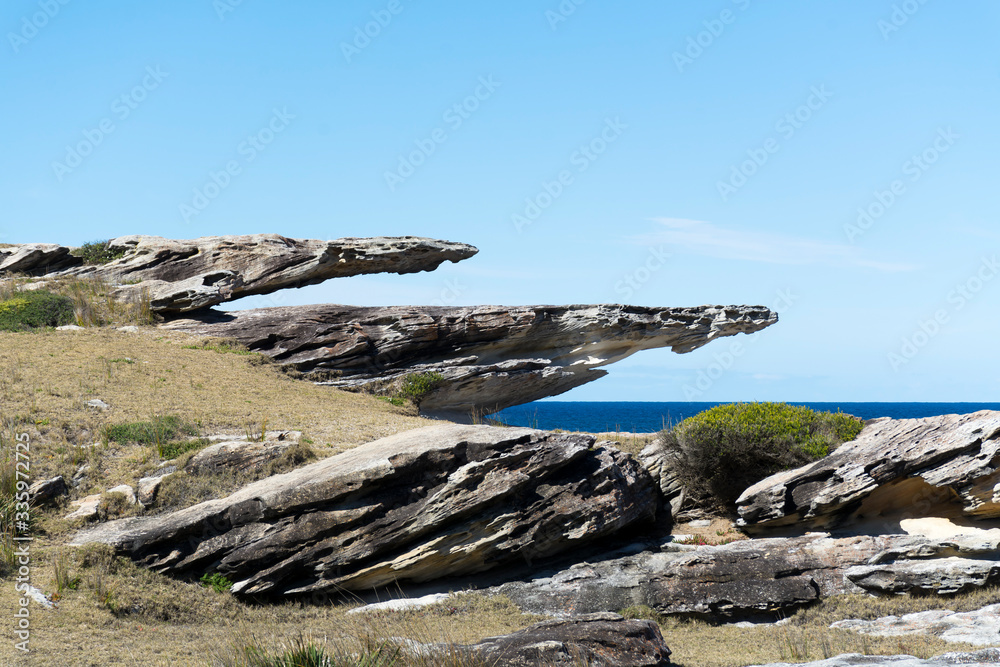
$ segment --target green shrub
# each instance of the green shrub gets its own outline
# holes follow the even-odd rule
[[[742,492],[755,483],[779,471],[798,467],[824,457],[843,442],[853,440],[863,428],[863,422],[856,417],[842,413],[817,412],[807,407],[765,402],[720,405],[680,422],[672,430],[662,433],[666,446],[675,453],[679,473],[692,501],[698,505],[730,509]]]
[[[424,397],[438,386],[444,379],[442,374],[435,372],[410,373],[404,377],[401,383],[400,390],[400,395],[413,401],[418,404]]]
[[[108,240],[99,240],[86,243],[80,247],[71,250],[71,254],[81,258],[86,265],[97,265],[106,264],[114,260],[124,257],[127,252],[123,249],[110,250]]]
[[[196,427],[183,421],[177,416],[154,416],[151,421],[132,422],[106,426],[103,430],[105,439],[110,442],[126,443],[130,442],[161,447],[170,443],[183,435],[197,435]]]
[[[44,290],[18,292],[10,298],[0,301],[0,330],[13,331],[21,331],[45,327],[54,327],[69,324],[75,321],[73,302],[67,297]]]
[[[234,582],[230,580],[225,576],[218,573],[206,573],[201,577],[200,582],[203,586],[212,588],[215,592],[220,593],[228,591],[232,586]]]

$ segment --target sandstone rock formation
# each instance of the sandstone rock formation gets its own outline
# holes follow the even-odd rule
[[[244,439],[225,438],[198,451],[186,464],[185,472],[211,472],[228,469],[247,471],[257,469],[269,462],[280,457],[299,443],[302,435],[300,431],[274,431],[266,433],[262,441],[252,441]]]
[[[774,663],[760,667],[919,667],[947,667],[957,665],[965,667],[995,667],[1000,661],[1000,648],[992,648],[970,653],[953,652],[927,659],[922,659],[907,655],[893,656],[876,656],[856,654],[846,654],[815,662],[803,663]]]
[[[490,307],[396,307],[374,308],[328,305],[260,309],[228,313],[210,312],[167,323],[166,327],[195,334],[235,338],[250,348],[307,373],[335,374],[326,384],[352,390],[393,392],[408,375],[434,372],[442,377],[420,401],[421,412],[458,420],[561,393],[607,374],[600,368],[644,349],[667,347],[678,353],[690,352],[720,337],[759,331],[777,322],[777,315],[766,308],[754,306],[707,306],[687,308],[654,308],[614,305]]]
[[[237,582],[231,590],[241,596],[301,595],[330,590],[365,591],[403,581],[426,581],[484,571],[513,562],[531,562],[612,536],[627,527],[653,520],[652,479],[630,456],[595,443],[590,436],[550,434],[527,429],[441,425],[398,434],[249,485],[225,498],[205,502],[170,514],[111,522],[78,533],[73,543],[106,542],[157,572],[196,574],[214,570]]]
[[[1000,645],[1000,604],[994,604],[975,611],[959,613],[948,610],[932,610],[896,616],[889,616],[871,620],[847,619],[832,623],[831,628],[849,629],[864,634],[876,636],[900,636],[920,634],[935,636],[949,642],[964,643],[980,646]]]
[[[977,413],[902,420],[881,419],[867,425],[857,439],[843,445],[829,456],[807,466],[773,475],[746,490],[737,501],[741,525],[748,531],[758,532],[771,528],[794,525],[796,530],[824,529],[846,524],[866,524],[878,527],[881,532],[899,532],[899,521],[912,517],[931,516],[951,518],[1000,519],[1000,412],[982,411]]]
[[[55,244],[32,243],[28,244],[9,245],[5,247],[0,247],[0,273],[37,275],[58,271],[80,264],[80,259],[72,256],[69,248]]]
[[[433,270],[446,260],[456,262],[474,255],[479,251],[470,245],[417,237],[344,238],[331,241],[293,239],[274,234],[204,237],[192,240],[176,240],[140,235],[123,236],[109,241],[108,250],[124,256],[106,264],[83,266],[80,259],[71,256],[69,248],[54,245],[30,244],[0,249],[0,272],[26,272],[42,276],[96,276],[121,286],[116,294],[121,299],[135,298],[141,294],[149,295],[152,311],[171,314],[191,311],[247,296],[272,293],[281,289],[316,284],[332,278],[375,273],[410,273]]]
[[[538,665],[567,666],[588,665],[592,667],[664,667],[669,665],[671,652],[655,623],[647,620],[626,620],[617,614],[599,613],[562,620],[544,621],[509,635],[488,638],[474,645],[458,647],[459,651],[475,656],[488,665],[503,665],[509,667],[534,667]]]
[[[492,593],[506,595],[527,613],[578,614],[616,610],[635,605],[646,605],[664,614],[694,615],[712,619],[732,619],[785,613],[831,595],[865,592],[882,593],[886,587],[875,577],[851,577],[857,566],[923,566],[927,572],[950,572],[955,588],[970,588],[1000,581],[1000,576],[984,577],[975,569],[957,586],[959,574],[952,565],[955,560],[980,562],[986,569],[997,565],[1000,531],[990,531],[987,536],[954,536],[942,539],[906,535],[860,536],[834,538],[826,534],[745,540],[723,545],[698,547],[669,543],[636,545],[641,551],[627,555],[608,554],[591,562],[579,562],[565,570],[551,569],[540,572],[528,580],[511,582],[489,589]],[[891,592],[927,591],[921,580],[909,580],[907,586],[902,583]]]

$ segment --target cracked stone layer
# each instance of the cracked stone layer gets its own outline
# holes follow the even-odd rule
[[[1000,519],[1000,411],[981,411],[977,413],[897,420],[885,418],[870,422],[854,441],[846,443],[827,457],[809,465],[773,475],[746,489],[737,502],[741,525],[748,531],[757,532],[792,525],[796,530],[825,529],[842,525],[880,524],[883,532],[890,532],[902,522],[915,517],[942,517],[983,521]]]
[[[642,350],[665,347],[684,354],[721,337],[757,332],[777,322],[777,314],[762,306],[714,306],[659,308],[606,304],[561,306],[379,307],[328,305],[269,308],[226,313],[206,312],[167,323],[166,328],[202,335],[235,338],[249,348],[315,377],[335,376],[323,382],[342,389],[392,393],[409,374],[437,372],[442,380],[420,400],[421,411],[458,420],[559,394],[607,375],[602,368]]]
[[[107,543],[155,571],[176,574],[216,571],[236,582],[232,592],[245,596],[293,596],[338,591],[367,591],[404,582],[421,582],[488,571],[501,566],[547,558],[611,536],[629,526],[652,522],[656,508],[653,480],[632,457],[578,434],[551,434],[534,430],[483,426],[438,425],[391,436],[298,469],[255,482],[225,498],[205,502],[169,514],[110,522],[78,533],[73,544]]]
[[[294,239],[274,234],[202,237],[192,240],[176,240],[144,235],[123,236],[109,241],[110,252],[124,252],[123,257],[103,265],[83,266],[80,259],[69,255],[70,248],[55,245],[29,244],[0,249],[0,271],[24,272],[43,277],[71,276],[98,277],[120,286],[114,295],[121,299],[134,299],[147,294],[154,312],[173,314],[191,311],[252,295],[270,294],[282,289],[317,284],[330,279],[364,274],[387,273],[403,274],[433,270],[446,261],[458,262],[479,252],[471,245],[411,236],[401,237],[345,238],[329,241]]]

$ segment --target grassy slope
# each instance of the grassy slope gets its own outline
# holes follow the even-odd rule
[[[76,446],[94,443],[103,424],[148,419],[153,415],[175,414],[200,423],[206,433],[259,427],[265,418],[269,429],[303,429],[321,457],[383,436],[424,425],[428,422],[378,400],[293,380],[253,356],[187,348],[193,340],[146,328],[137,333],[90,329],[76,332],[0,333],[0,435],[6,443],[15,432],[27,431],[32,437],[32,478],[39,479],[56,474],[70,476],[83,461],[95,466],[94,479],[74,491],[75,496],[130,481],[158,460],[151,447],[117,446],[81,450]],[[350,604],[311,606],[287,605],[252,607],[189,582],[176,581],[133,566],[98,549],[84,552],[63,547],[73,529],[60,518],[68,511],[63,507],[40,513],[33,551],[33,583],[49,593],[57,591],[55,562],[78,584],[62,591],[59,609],[47,612],[32,604],[32,661],[23,663],[9,640],[0,644],[0,664],[115,665],[206,665],[211,655],[254,640],[275,647],[301,634],[330,645],[343,635],[374,634],[467,642],[523,627],[534,620],[502,602],[470,597],[457,607],[363,619],[343,614]],[[690,667],[734,666],[788,659],[817,659],[838,652],[905,653],[927,656],[964,647],[926,638],[864,639],[853,633],[826,629],[831,620],[848,617],[873,617],[943,606],[938,601],[901,598],[877,601],[861,596],[845,596],[793,616],[790,626],[745,629],[671,620],[661,622],[676,663]],[[997,601],[996,590],[947,601],[949,609],[972,609]],[[0,580],[0,609],[14,610],[17,597],[10,578]],[[96,397],[112,406],[104,413],[84,405]],[[639,450],[644,442],[626,442],[626,449]]]

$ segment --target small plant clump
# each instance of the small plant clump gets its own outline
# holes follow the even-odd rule
[[[73,302],[70,298],[44,290],[32,290],[19,292],[0,302],[0,330],[13,331],[24,331],[48,327],[55,327],[70,324],[75,321]]]
[[[440,385],[444,378],[442,374],[435,372],[423,372],[421,373],[414,373],[406,375],[402,380],[399,393],[402,397],[411,399],[415,403],[419,405],[420,401],[428,394]]]
[[[203,586],[212,588],[217,593],[223,593],[227,591],[233,586],[234,582],[230,580],[225,576],[218,573],[206,573],[199,580]]]
[[[103,437],[107,442],[132,443],[155,446],[158,454],[162,458],[174,458],[185,452],[201,448],[208,444],[208,440],[180,440],[184,436],[197,436],[198,428],[176,416],[155,416],[149,421],[130,422],[104,426]]]
[[[81,258],[86,265],[102,265],[124,257],[126,253],[125,249],[120,248],[112,250],[110,247],[110,241],[106,240],[98,240],[83,244],[81,247],[71,250],[71,254]]]
[[[863,428],[862,420],[844,413],[818,412],[803,406],[767,402],[763,403],[741,403],[717,406],[681,422],[662,436],[667,447],[675,453],[680,475],[694,501],[700,505],[729,509],[745,489],[774,473],[806,464],[826,456],[843,442],[853,440]]]

